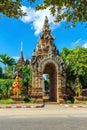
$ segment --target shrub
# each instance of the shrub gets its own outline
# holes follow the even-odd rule
[[[71,104],[74,103],[70,100],[67,100],[66,102],[67,104]]]
[[[0,79],[0,98],[3,99],[1,98],[6,98],[10,97],[10,88],[12,85],[14,80],[12,79]]]
[[[0,104],[10,104],[15,102],[11,99],[7,99],[3,100],[4,99],[0,100]]]

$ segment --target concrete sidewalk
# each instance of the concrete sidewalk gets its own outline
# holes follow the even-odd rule
[[[84,117],[82,116],[87,117],[87,106],[86,108],[80,107],[82,108],[76,108],[64,107],[57,105],[47,105],[44,107],[40,108],[36,109],[38,108],[32,109],[33,108],[27,109],[18,107],[20,108],[18,109],[14,109],[16,108],[10,109],[0,109],[0,116],[6,117],[10,116],[13,117],[17,116],[18,117],[24,116],[31,117],[46,117],[44,116],[49,117],[47,116],[53,117],[57,117],[61,116],[59,117],[66,116],[75,116],[73,117],[77,116]]]
[[[41,108],[45,106],[42,104],[0,104],[0,108]]]
[[[27,104],[23,103],[25,104],[0,104],[0,108],[2,109],[3,108],[42,108],[46,106],[55,106],[60,107],[73,108],[87,108],[87,105],[81,104]]]
[[[83,104],[60,104],[60,106],[72,108],[87,108],[87,105]]]

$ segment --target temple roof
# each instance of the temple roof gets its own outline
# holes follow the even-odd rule
[[[48,17],[46,16],[45,15],[44,25],[43,25],[41,38],[43,39],[47,39],[54,40],[54,39],[51,34],[51,31],[50,26],[48,21]]]
[[[21,41],[21,45],[20,56],[18,60],[18,63],[16,64],[20,65],[24,65],[25,63],[25,61],[23,55],[22,43]]]
[[[17,64],[19,64],[24,65],[25,63],[23,55],[23,51],[22,53],[21,51],[19,59]]]
[[[54,43],[55,38],[52,36],[50,26],[49,21],[47,16],[45,16],[44,25],[43,23],[42,31],[41,35],[36,48],[33,54],[33,56],[38,55],[49,55],[51,53],[54,55],[58,54],[58,51]]]

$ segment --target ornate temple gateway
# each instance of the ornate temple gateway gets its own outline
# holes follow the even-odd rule
[[[65,88],[66,84],[66,80],[65,65],[59,54],[59,53],[54,43],[54,39],[55,39],[51,34],[51,29],[50,31],[47,15],[45,18],[44,24],[42,29],[42,33],[40,37],[39,41],[33,54],[31,60],[32,69],[33,73],[32,85],[31,94],[31,100],[34,102],[43,102],[43,89],[42,85],[43,79],[43,74],[49,74],[50,80],[50,85],[49,100],[55,102],[64,102]]]

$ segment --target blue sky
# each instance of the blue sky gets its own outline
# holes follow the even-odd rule
[[[28,15],[22,18],[17,19],[11,18],[11,19],[4,16],[0,19],[0,54],[6,54],[10,56],[18,58],[20,54],[20,52],[21,40],[23,43],[23,50],[24,58],[31,58],[33,51],[36,46],[38,42],[42,27],[44,22],[45,16],[48,16],[49,21],[50,25],[50,27],[52,30],[52,35],[56,37],[55,41],[54,42],[57,47],[59,50],[60,51],[65,47],[70,48],[74,48],[77,46],[82,46],[87,48],[87,28],[83,27],[85,26],[84,24],[82,25],[79,23],[78,22],[75,28],[69,28],[65,29],[66,23],[64,22],[58,23],[56,24],[53,22],[54,18],[49,12],[49,9],[47,9],[43,11],[39,11],[35,12],[33,8],[33,7],[26,5],[26,3],[24,3],[24,4],[22,7],[23,10],[26,11],[27,14]]]

